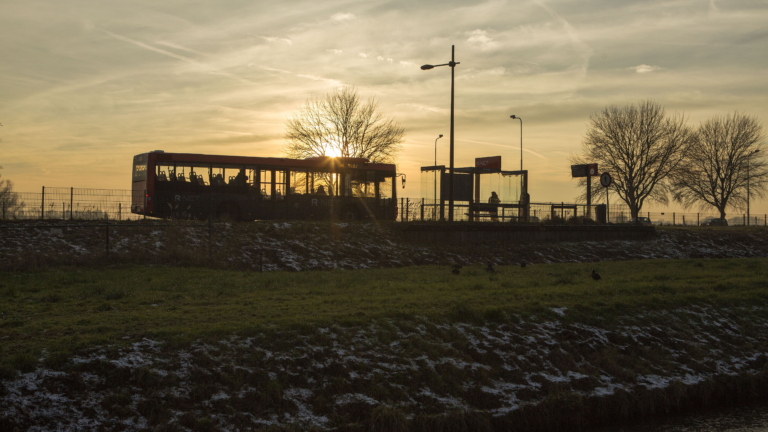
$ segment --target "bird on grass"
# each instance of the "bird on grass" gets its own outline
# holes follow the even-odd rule
[[[601,279],[601,276],[593,269],[591,273],[591,278],[596,281]]]
[[[485,269],[487,273],[491,274],[495,273],[495,269],[493,267],[492,263],[488,263],[486,269]]]
[[[457,264],[453,264],[452,267],[452,272],[455,276],[456,275],[460,274],[460,270],[462,267],[461,265]]]

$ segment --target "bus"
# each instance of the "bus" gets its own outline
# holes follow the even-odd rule
[[[396,169],[394,164],[372,163],[367,159],[324,156],[300,159],[169,153],[157,150],[134,156],[132,170],[132,213],[159,218],[193,219],[226,218],[236,221],[276,219],[395,220],[397,215],[396,194]]]

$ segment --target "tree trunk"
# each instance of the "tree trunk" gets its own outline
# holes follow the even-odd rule
[[[639,207],[635,205],[630,207],[631,214],[631,218],[635,219],[636,220],[638,218],[640,209]]]

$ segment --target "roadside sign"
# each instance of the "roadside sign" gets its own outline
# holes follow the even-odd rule
[[[608,172],[605,172],[601,174],[600,178],[600,182],[602,186],[606,188],[610,186],[612,182],[612,178]]]
[[[572,173],[572,177],[576,178],[577,177],[590,177],[598,175],[598,164],[581,164],[579,165],[571,165]]]
[[[481,169],[486,169],[500,171],[501,169],[501,156],[494,156],[492,157],[484,157],[475,159],[475,167]]]

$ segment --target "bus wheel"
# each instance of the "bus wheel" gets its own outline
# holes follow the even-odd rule
[[[342,211],[341,215],[341,219],[347,221],[355,221],[360,219],[356,209],[352,208],[346,208]]]
[[[217,218],[221,219],[224,218],[228,218],[234,221],[240,221],[240,213],[238,205],[230,202],[226,202],[219,205],[217,209]]]

